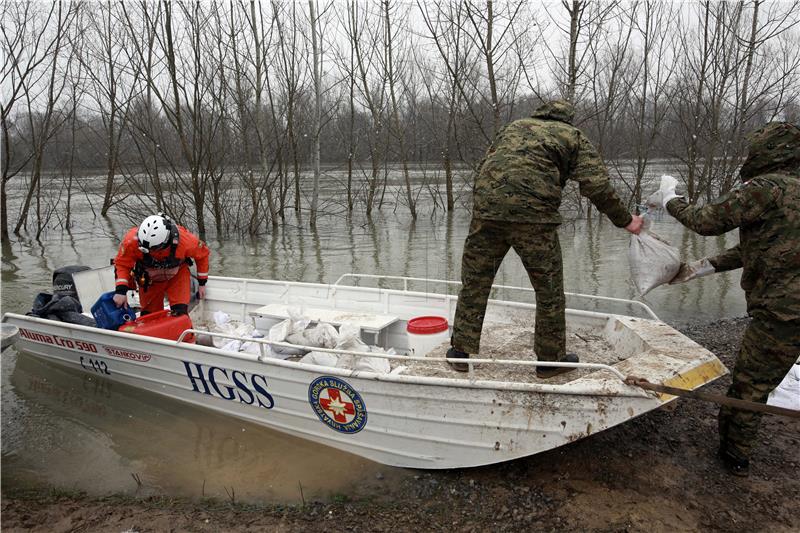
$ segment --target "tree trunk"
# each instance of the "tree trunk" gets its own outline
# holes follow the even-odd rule
[[[321,68],[320,45],[318,34],[318,22],[316,18],[315,0],[309,0],[309,9],[311,25],[313,56],[313,79],[315,94],[315,105],[312,126],[313,143],[312,147],[313,185],[312,198],[310,214],[310,224],[312,228],[316,228],[316,221],[319,196],[320,167],[321,101],[322,97],[321,90]]]
[[[415,202],[412,192],[405,140],[405,133],[400,123],[399,110],[396,95],[393,56],[392,28],[389,10],[389,4],[388,0],[384,0],[383,5],[384,5],[385,27],[387,41],[386,48],[389,86],[395,130],[395,134],[400,146],[400,153],[403,171],[407,201],[412,219],[416,220],[417,216]]]

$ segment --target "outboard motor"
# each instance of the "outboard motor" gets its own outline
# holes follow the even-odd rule
[[[33,316],[88,326],[96,326],[95,320],[82,314],[83,310],[76,291],[73,277],[74,273],[91,269],[85,266],[72,265],[60,268],[53,272],[53,294],[42,292],[36,296],[31,311],[26,315]]]
[[[77,300],[78,298],[77,292],[75,288],[73,277],[73,273],[90,270],[89,266],[72,265],[56,269],[53,273],[53,291],[54,295],[65,296],[71,296]]]

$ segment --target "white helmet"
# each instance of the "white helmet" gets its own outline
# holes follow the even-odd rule
[[[171,240],[171,222],[161,214],[148,216],[139,226],[137,236],[139,244],[139,249],[144,253],[149,253],[150,251],[165,247]]]

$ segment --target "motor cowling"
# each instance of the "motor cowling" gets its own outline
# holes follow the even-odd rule
[[[75,287],[73,276],[74,273],[89,270],[91,267],[78,265],[71,265],[56,269],[53,273],[53,293],[62,296],[71,296],[77,300],[78,296]]]

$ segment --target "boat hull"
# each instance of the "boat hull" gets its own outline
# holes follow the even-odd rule
[[[18,349],[68,367],[213,410],[393,466],[434,469],[478,466],[519,458],[551,449],[601,431],[662,405],[661,399],[645,396],[626,396],[610,390],[608,394],[558,394],[551,392],[482,388],[466,380],[453,380],[450,386],[437,383],[414,383],[406,376],[383,376],[300,365],[238,357],[218,350],[116,334],[110,336],[96,330],[36,319],[20,320],[9,319],[21,328]],[[361,400],[338,426],[334,411],[325,411],[314,391],[315,385],[328,400],[335,390],[343,404],[354,404],[357,397]],[[327,420],[320,417],[319,411],[329,414]]]
[[[622,377],[633,373],[652,382],[694,389],[726,373],[726,369],[714,355],[660,321],[586,311],[568,310],[568,323],[592,330],[618,351],[619,363],[587,367],[581,377],[559,384],[523,381],[478,380],[480,373],[433,377],[400,373],[380,374],[266,358],[253,354],[93,328],[10,313],[2,320],[20,328],[16,348],[65,366],[229,415],[392,466],[432,469],[472,467],[506,461],[542,452],[602,431],[675,400],[671,397],[654,395],[624,384]],[[213,310],[223,311],[240,320],[254,320],[260,329],[258,309],[266,304],[305,305],[351,312],[393,315],[398,319],[381,334],[387,345],[402,347],[406,339],[404,322],[415,316],[434,315],[453,318],[457,297],[446,294],[389,289],[232,278],[211,277],[204,302],[206,316]],[[489,310],[499,321],[521,311],[531,315],[534,305],[491,300]],[[521,366],[517,375],[534,372],[532,366]]]

